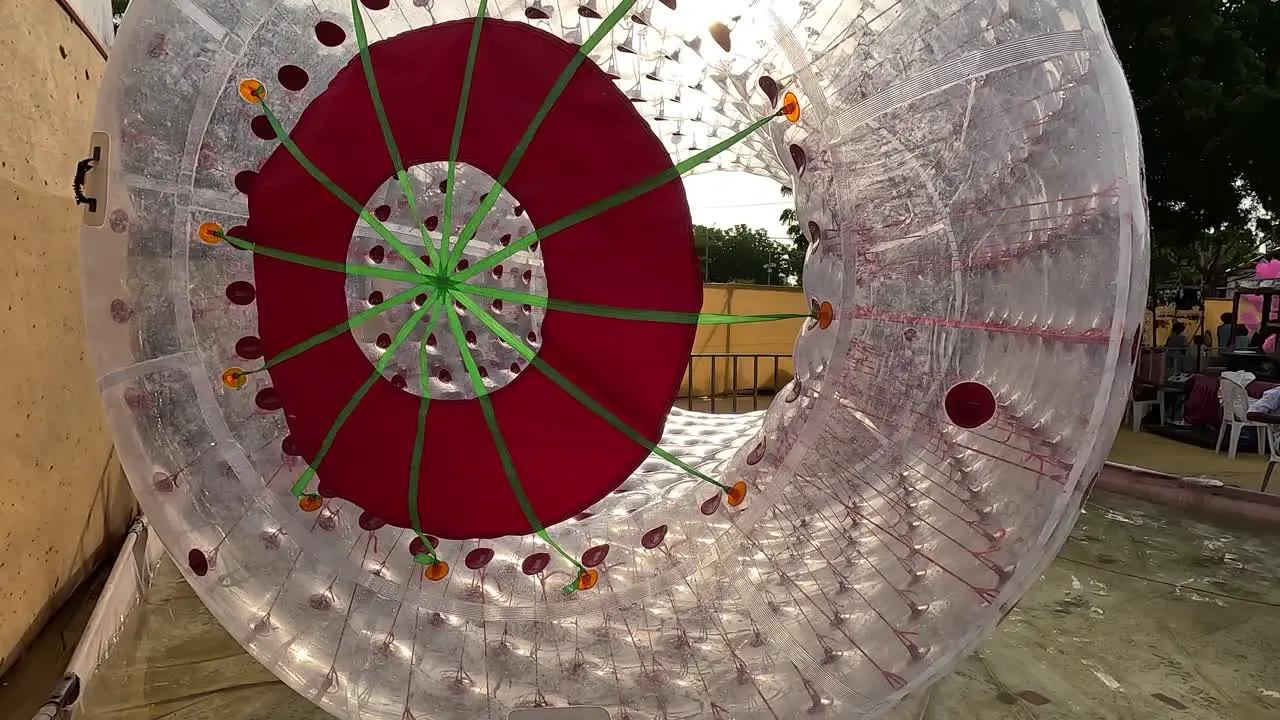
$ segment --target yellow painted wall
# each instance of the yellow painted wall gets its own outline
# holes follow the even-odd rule
[[[6,261],[0,267],[0,344],[4,353],[4,392],[0,394],[0,673],[9,666],[43,623],[126,529],[135,505],[104,428],[99,396],[84,348],[79,275],[79,213],[74,205],[71,187],[77,161],[86,154],[97,90],[106,61],[55,0],[6,0],[0,3],[0,236]]]
[[[760,358],[757,388],[763,389],[779,388],[792,378],[793,366],[790,355],[804,319],[749,324],[704,326],[699,328],[694,345],[694,354],[773,354],[785,356],[779,359],[777,377],[772,358]],[[726,284],[707,284],[704,289],[703,312],[739,315],[751,315],[781,313],[808,313],[807,301],[801,289],[763,286]],[[756,371],[754,360],[747,358],[736,359],[737,373],[736,386],[734,379],[734,359],[717,358],[715,362],[715,390],[718,395],[734,392],[751,392]],[[695,358],[692,365],[692,388],[694,396],[705,396],[712,391],[712,361],[708,358]],[[687,374],[683,395],[688,395],[689,379]]]
[[[1190,310],[1178,311],[1172,306],[1164,306],[1156,308],[1157,323],[1152,323],[1152,313],[1150,309],[1145,311],[1144,320],[1144,343],[1162,348],[1171,333],[1172,324],[1176,321],[1181,321],[1187,326],[1186,335],[1190,340],[1200,329],[1200,312],[1198,308]],[[1233,299],[1204,299],[1205,315],[1203,322],[1203,332],[1209,345],[1216,348],[1217,328],[1222,324],[1220,320],[1221,315],[1232,311]]]

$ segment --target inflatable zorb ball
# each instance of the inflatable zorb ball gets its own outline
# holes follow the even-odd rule
[[[99,382],[120,455],[145,512],[207,607],[258,661],[335,717],[370,719],[870,717],[939,676],[989,632],[1059,548],[1104,457],[1126,400],[1145,294],[1147,235],[1137,126],[1124,79],[1093,0],[782,1],[715,0],[133,0],[100,95],[83,246],[86,311]],[[681,176],[710,168],[764,174],[792,188],[807,250],[804,315],[703,314],[701,272]],[[793,377],[764,413],[718,417],[675,410],[698,326],[789,320],[798,327]]]

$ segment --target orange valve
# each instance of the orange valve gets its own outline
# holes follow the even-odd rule
[[[582,591],[592,589],[598,583],[599,573],[596,569],[587,569],[579,573],[576,586],[578,590]]]
[[[823,301],[819,307],[817,315],[818,326],[822,329],[826,329],[832,324],[834,317],[834,309],[830,302]]]
[[[733,507],[739,506],[746,499],[747,491],[747,484],[740,480],[726,491],[727,499],[727,504]]]
[[[438,582],[448,576],[449,572],[449,566],[446,561],[438,560],[425,566],[424,573],[425,578],[434,582]]]
[[[265,89],[262,83],[254,79],[245,79],[239,85],[239,92],[242,98],[247,102],[256,104],[265,98]]]
[[[211,222],[207,222],[200,225],[197,232],[197,237],[203,242],[210,244],[216,244],[221,241],[223,234],[223,229],[219,224]]]
[[[309,513],[319,510],[323,504],[323,499],[320,495],[314,494],[305,494],[300,497],[298,501],[298,505],[301,510]]]
[[[796,95],[792,92],[788,91],[784,96],[782,108],[782,112],[791,123],[797,123],[800,119],[801,115],[800,104]]]
[[[222,374],[221,379],[225,387],[234,390],[242,389],[247,383],[247,373],[240,368],[236,367],[226,369]]]

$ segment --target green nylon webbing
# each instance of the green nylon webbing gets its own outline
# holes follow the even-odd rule
[[[428,254],[439,267],[441,257],[430,237],[418,212],[415,196],[403,163],[402,157],[391,129],[375,76],[363,16],[360,10],[359,0],[351,0],[351,8],[358,49],[372,102],[386,146],[396,172],[396,177]]]
[[[299,165],[336,198],[355,212],[413,267],[425,276],[429,271],[425,263],[375,217],[345,191],[339,187],[310,160],[292,140],[265,99],[260,96],[259,102],[277,138]]]
[[[420,294],[433,292],[430,284],[421,284],[387,299],[383,302],[356,315],[351,318],[309,338],[283,351],[266,362],[263,367],[244,373],[252,374],[268,370],[319,345],[363,324]]]
[[[481,260],[453,276],[454,281],[462,282],[497,265],[507,258],[552,235],[628,202],[665,184],[694,169],[711,158],[725,151],[778,116],[772,115],[761,119],[722,142],[638,184],[607,197],[530,233],[502,250]]]
[[[607,422],[631,440],[687,473],[728,492],[729,487],[715,480],[659,447],[577,386],[543,360],[526,343],[503,326],[469,297],[461,294],[454,296],[497,336],[517,350],[527,361],[543,373],[586,408]]]
[[[473,238],[480,225],[498,199],[501,190],[511,178],[540,126],[572,79],[577,70],[588,57],[590,52],[599,44],[626,15],[638,0],[622,0],[616,9],[604,19],[599,27],[577,51],[555,83],[507,161],[495,182],[461,232],[458,244],[448,257],[448,267],[454,267],[461,258],[466,247]]]
[[[484,385],[477,365],[465,339],[465,335],[455,309],[450,303],[446,309],[450,326],[453,332],[473,387],[476,393],[510,487],[524,515],[539,537],[554,549],[563,557],[581,570],[586,570],[577,560],[552,539],[539,519],[520,481],[512,458],[497,421],[488,392]]]
[[[394,354],[428,313],[433,312],[443,301],[443,294],[434,297],[421,307],[408,319],[391,344],[379,359],[369,377],[349,400],[341,411],[324,439],[316,456],[291,489],[295,497],[304,494],[307,486],[317,473],[319,467],[341,429],[364,397],[382,375]]]
[[[370,266],[354,263],[341,263],[259,245],[224,233],[215,233],[216,236],[225,240],[234,247],[256,254],[304,266],[346,274],[404,282],[417,283],[422,282],[422,276],[413,272]]]
[[[450,246],[453,216],[452,216],[456,168],[464,122],[469,102],[470,93],[478,51],[481,30],[486,13],[488,0],[481,0],[473,26],[464,73],[462,89],[450,146],[443,213],[442,242],[442,257],[447,261],[451,257]],[[441,273],[447,272],[454,265],[441,263]]]
[[[421,396],[417,421],[417,426],[411,459],[408,493],[409,511],[412,530],[421,541],[426,549],[425,553],[415,556],[415,561],[425,565],[434,563],[437,559],[432,545],[422,531],[418,504],[421,466],[425,443],[426,421],[430,405],[428,367],[425,341],[421,346],[419,354],[420,358]]]
[[[455,286],[455,291],[471,295],[497,299],[549,309],[606,318],[692,325],[725,325],[759,323],[793,319],[812,318],[812,313],[799,314],[789,313],[750,315],[739,315],[712,313],[696,313],[628,308],[561,300],[505,289],[465,284]]]

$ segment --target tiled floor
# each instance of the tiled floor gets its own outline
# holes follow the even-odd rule
[[[895,708],[891,720],[1106,720],[1110,719],[1263,720],[1280,716],[1280,546],[1280,531],[1228,526],[1136,500],[1100,494],[1093,499],[1060,556],[985,646],[926,694]],[[316,720],[327,717],[249,658],[211,617],[172,566],[166,566],[118,647],[86,690],[86,720],[119,720],[162,717],[172,720]]]

